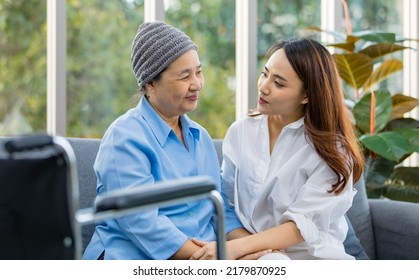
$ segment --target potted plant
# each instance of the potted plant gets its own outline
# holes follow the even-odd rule
[[[332,55],[338,67],[339,74],[345,87],[352,90],[344,90],[347,104],[351,111],[360,142],[364,150],[366,165],[364,175],[368,196],[372,198],[385,197],[396,200],[419,202],[419,166],[402,166],[402,162],[414,153],[419,151],[419,120],[403,116],[419,105],[419,100],[401,93],[393,94],[381,83],[391,75],[403,69],[403,62],[391,56],[395,53],[407,49],[402,43],[406,40],[413,39],[400,38],[393,33],[366,30],[352,33],[346,1],[342,1],[345,13],[347,33],[323,30],[317,27],[310,27],[306,29],[330,34],[336,38],[337,42],[325,45],[332,47],[337,51]]]

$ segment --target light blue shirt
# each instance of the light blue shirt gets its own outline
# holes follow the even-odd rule
[[[137,107],[130,110],[113,122],[104,135],[94,166],[97,178],[97,194],[120,189],[151,184],[161,181],[192,176],[207,175],[214,179],[220,192],[220,170],[217,155],[211,138],[205,129],[184,115],[180,117],[185,146],[166,123],[155,111],[146,99],[142,98]],[[195,237],[201,240],[211,241],[216,239],[214,224],[214,210],[211,201],[206,199],[163,208],[149,210],[120,218],[105,221],[97,224],[94,234],[84,253],[83,259],[96,259],[105,249],[105,259],[167,259],[180,249],[187,239]],[[226,233],[242,226],[232,209],[226,203]]]

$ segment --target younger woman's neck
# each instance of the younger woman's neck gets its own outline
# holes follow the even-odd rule
[[[269,115],[268,118],[268,128],[269,132],[270,148],[270,153],[271,155],[275,145],[275,144],[283,128],[289,124],[298,120],[299,118],[295,119],[295,118],[286,119],[279,115]]]

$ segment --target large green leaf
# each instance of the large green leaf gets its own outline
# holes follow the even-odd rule
[[[387,91],[382,90],[375,92],[375,115],[375,131],[378,132],[382,130],[386,125],[390,118],[392,110],[392,103],[391,94]],[[370,130],[370,122],[371,100],[371,92],[363,95],[361,99],[357,101],[353,109],[353,115],[355,119],[356,124],[359,129],[365,133],[368,133]]]
[[[369,150],[374,152],[379,155],[393,161],[399,161],[403,157],[414,152],[419,152],[419,129],[404,128],[394,131],[387,131],[372,135],[370,134],[366,134],[362,135],[359,139],[362,144]]]
[[[387,123],[386,127],[382,130],[385,131],[392,131],[404,128],[419,128],[419,121],[415,119],[411,118],[396,118],[398,119],[394,119]]]
[[[368,30],[366,31],[353,32],[351,35],[352,37],[356,37],[363,40],[371,42],[384,43],[384,42],[391,43],[395,43],[396,41],[396,37],[395,33],[381,32],[377,32]]]
[[[350,53],[354,51],[355,47],[354,43],[336,43],[332,44],[329,44],[326,46],[338,48]]]
[[[360,89],[369,78],[372,73],[373,69],[373,60],[366,55],[362,54],[333,54],[333,57],[336,63],[340,76],[347,84],[356,89]]]
[[[403,64],[400,60],[394,59],[390,59],[381,63],[381,65],[370,75],[363,88],[363,92],[367,91],[374,85],[385,79],[390,75],[403,69]]]
[[[383,43],[381,43],[377,44],[371,45],[364,49],[358,52],[367,55],[373,59],[375,60],[376,59],[384,56],[388,54],[396,52],[401,51],[407,48],[407,47],[395,44]]]
[[[396,162],[387,159],[379,156],[375,156],[371,157],[366,157],[364,174],[365,182],[368,189],[379,189],[383,187],[385,182],[389,179],[393,171]]]
[[[347,43],[351,43],[355,44],[356,43],[360,40],[360,38],[355,36],[349,35],[347,35],[346,40]]]
[[[392,98],[393,109],[391,117],[391,119],[402,118],[405,113],[409,112],[418,106],[419,106],[419,100],[410,96],[408,96],[401,94],[394,94]]]
[[[383,194],[384,196],[394,200],[406,201],[419,203],[419,167],[398,167],[394,169],[394,170],[390,178],[386,183],[386,187]]]

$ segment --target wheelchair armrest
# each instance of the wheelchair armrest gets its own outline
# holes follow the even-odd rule
[[[95,208],[96,212],[128,209],[139,206],[148,206],[157,203],[162,203],[179,199],[181,200],[189,197],[193,197],[208,193],[215,189],[215,185],[211,179],[203,177],[193,177],[189,178],[184,178],[171,181],[166,181],[156,184],[134,188],[129,188],[113,192],[98,196],[95,202]]]
[[[215,209],[216,219],[217,251],[218,259],[226,259],[225,244],[225,235],[224,231],[225,225],[225,212],[223,199],[217,190],[214,182],[209,176],[197,176],[192,177],[170,180],[162,182],[158,182],[152,185],[129,188],[111,192],[98,196],[96,200],[94,208],[80,209],[76,214],[76,220],[82,224],[87,224],[96,221],[119,217],[154,207],[161,207],[199,199],[209,198],[212,202]]]

